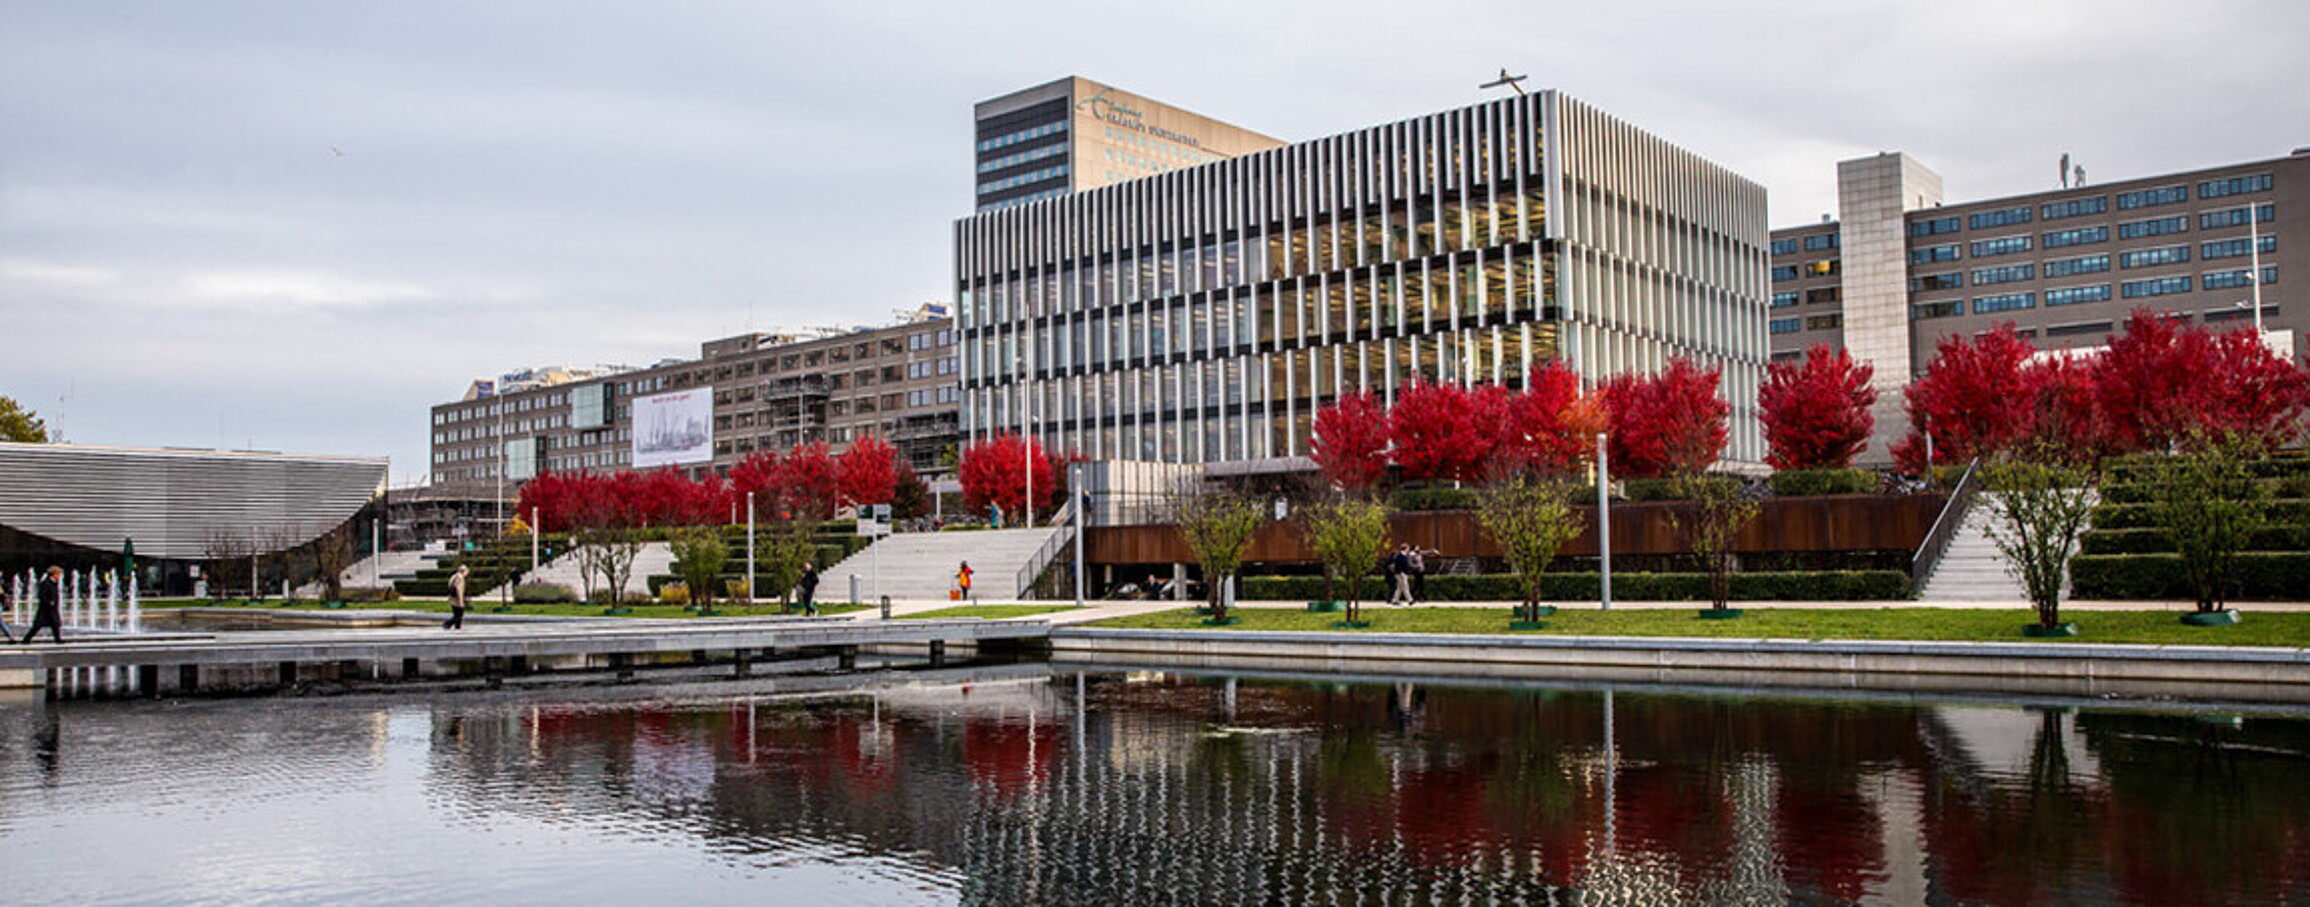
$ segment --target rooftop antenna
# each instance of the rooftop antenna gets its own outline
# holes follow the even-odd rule
[[[1505,86],[1513,89],[1519,97],[1527,94],[1518,83],[1527,79],[1529,75],[1512,75],[1503,67],[1495,80],[1479,85],[1479,89],[1488,89]]]
[[[2063,152],[2060,158],[2057,170],[2057,174],[2062,188],[2069,188],[2070,183],[2071,158],[2069,153]]]

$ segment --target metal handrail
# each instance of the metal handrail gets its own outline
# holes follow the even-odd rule
[[[1017,597],[1021,599],[1032,599],[1032,584],[1075,537],[1075,523],[1071,520],[1055,531],[1020,570],[1016,580]]]
[[[1911,560],[1912,594],[1922,589],[1955,537],[1980,489],[1980,458],[1971,460],[1931,528]]]

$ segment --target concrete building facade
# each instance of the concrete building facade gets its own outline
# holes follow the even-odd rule
[[[1840,164],[1838,219],[1772,231],[1771,349],[1774,359],[1794,359],[1816,344],[1842,347],[1877,369],[1879,441],[1870,452],[1882,459],[1885,441],[1908,431],[1899,389],[1925,370],[1944,338],[1976,336],[2008,321],[2042,350],[2100,347],[2135,309],[2148,309],[2172,320],[2220,328],[2254,324],[2257,283],[2262,323],[2273,346],[2294,355],[2294,339],[2310,326],[2310,303],[2283,275],[2303,271],[2305,250],[2285,237],[2310,236],[2310,148],[2288,157],[1977,201],[1947,203],[1939,176],[1906,155],[1889,152]]]
[[[1282,145],[1278,140],[1087,79],[1069,77],[978,103],[974,110],[976,207],[983,211],[1115,184]]]
[[[897,447],[917,470],[931,475],[944,471],[942,456],[958,439],[956,336],[944,305],[923,306],[894,326],[807,334],[747,334],[703,342],[697,360],[672,361],[592,379],[440,404],[431,410],[431,476],[434,484],[470,488],[503,486],[509,496],[517,483],[543,471],[615,472],[634,468],[633,411],[635,398],[693,390],[711,394],[711,457],[684,464],[690,471],[726,470],[756,451],[784,451],[799,443],[824,439],[839,452],[860,437],[876,433]]]
[[[1729,458],[1762,459],[1754,402],[1766,359],[1767,230],[1763,187],[1573,99],[1552,91],[1508,98],[993,210],[957,222],[955,248],[964,432],[975,439],[1001,431],[1033,433],[1046,447],[1103,459],[1304,464],[1313,414],[1345,391],[1369,390],[1390,398],[1414,381],[1521,385],[1533,362],[1562,359],[1588,380],[1661,368],[1674,355],[1722,370],[1725,396],[1735,404]]]

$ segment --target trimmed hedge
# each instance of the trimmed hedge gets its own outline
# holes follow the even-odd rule
[[[2109,555],[2147,553],[2171,553],[2174,549],[2164,529],[2159,526],[2089,531],[2081,536],[2080,554]],[[2283,552],[2301,548],[2304,526],[2265,526],[2252,537],[2245,550],[2254,551]]]
[[[1879,480],[1876,474],[1865,470],[1846,468],[1816,468],[1783,471],[1774,473],[1769,480],[1773,493],[1780,496],[1813,496],[1820,495],[1874,493],[1879,489]]]
[[[1763,572],[1735,574],[1731,597],[1743,601],[1870,601],[1907,599],[1910,594],[1909,577],[1898,571],[1826,571],[1818,572]],[[1707,601],[1707,576],[1697,573],[1615,573],[1614,597],[1630,600]],[[1521,583],[1514,575],[1430,576],[1425,583],[1428,601],[1515,601],[1521,598]],[[1243,597],[1256,600],[1320,600],[1325,589],[1321,577],[1292,576],[1288,577],[1246,577],[1239,582]],[[1599,600],[1601,590],[1601,576],[1593,572],[1556,572],[1543,577],[1543,598],[1558,601]],[[1386,601],[1385,579],[1367,576],[1360,588],[1362,601]]]
[[[524,582],[514,587],[512,595],[516,603],[573,603],[577,601],[577,594],[565,585],[542,582]]]
[[[1633,502],[1685,500],[1680,483],[1676,478],[1631,478],[1622,482],[1622,494],[1626,500]]]
[[[2126,554],[2122,555],[2080,555],[2070,562],[2072,596],[2083,599],[2124,600],[2195,600],[2195,592],[2178,554]],[[2230,597],[2239,600],[2289,601],[2310,598],[2310,552],[2244,552],[2236,556],[2234,586]]]
[[[2148,504],[2104,504],[2094,509],[2093,524],[2096,530],[2117,529],[2154,528],[2159,526],[2153,506]],[[2264,513],[2269,522],[2275,524],[2310,524],[2310,499],[2283,499],[2269,501]]]
[[[1438,486],[1424,486],[1399,489],[1390,498],[1391,505],[1399,512],[1461,511],[1474,509],[1475,495],[1473,489]]]

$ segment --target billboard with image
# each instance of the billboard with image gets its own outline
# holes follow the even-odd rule
[[[710,462],[713,456],[712,419],[712,387],[703,387],[681,391],[633,398],[631,412],[633,468],[643,469],[661,466]]]

